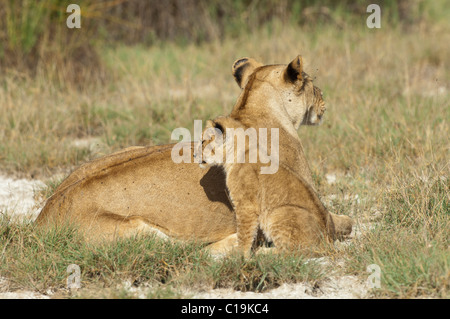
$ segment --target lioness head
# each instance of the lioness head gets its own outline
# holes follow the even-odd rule
[[[275,112],[286,113],[287,117],[297,130],[300,125],[316,125],[320,123],[326,108],[322,96],[322,91],[317,87],[313,85],[313,80],[303,69],[303,58],[299,55],[287,65],[264,65],[251,58],[242,58],[235,61],[232,67],[232,72],[235,79],[240,88],[244,90],[243,94],[254,91],[255,82],[260,81],[270,84],[279,101]]]

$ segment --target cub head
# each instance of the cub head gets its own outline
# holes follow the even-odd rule
[[[287,65],[264,65],[251,58],[242,58],[235,61],[232,67],[232,72],[235,79],[240,88],[248,95],[250,94],[255,95],[259,94],[262,96],[268,88],[254,83],[259,82],[264,82],[269,84],[272,89],[276,91],[272,95],[278,97],[278,103],[265,107],[271,107],[275,115],[287,117],[297,130],[300,125],[316,125],[320,123],[326,108],[322,97],[322,93],[320,89],[313,85],[313,80],[303,69],[304,66],[302,57],[299,55]],[[261,105],[264,105],[264,98],[261,98]]]
[[[235,158],[237,155],[238,148],[234,146],[239,135],[237,135],[235,129],[243,128],[243,125],[239,122],[229,117],[219,117],[215,119],[207,121],[205,128],[202,133],[202,140],[198,147],[197,154],[202,154],[202,162],[200,165],[201,168],[217,165],[224,165],[227,163],[234,163]],[[245,153],[245,149],[243,150],[239,149],[241,153]]]

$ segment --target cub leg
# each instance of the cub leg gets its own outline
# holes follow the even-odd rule
[[[239,249],[243,252],[246,257],[249,257],[252,249],[253,243],[257,234],[258,226],[258,217],[257,210],[252,206],[241,206],[236,208],[237,235],[238,241],[238,245]]]
[[[223,239],[211,244],[206,247],[210,252],[213,256],[221,256],[225,255],[233,250],[233,249],[238,247],[237,234],[235,233],[228,236]]]

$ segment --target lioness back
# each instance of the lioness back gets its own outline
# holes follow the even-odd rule
[[[183,239],[193,239],[206,242],[214,242],[235,233],[235,218],[225,191],[224,176],[222,171],[217,169],[206,172],[198,167],[196,163],[178,165],[169,159],[173,145],[168,145],[161,147],[145,147],[117,153],[85,164],[73,173],[60,185],[49,199],[35,222],[42,226],[51,223],[75,222],[89,239],[112,238],[116,230],[130,222],[132,217],[134,225],[136,216],[142,218],[141,222],[174,238]],[[186,214],[186,204],[190,203],[203,207],[205,202],[209,204],[207,209],[199,209],[194,215]]]

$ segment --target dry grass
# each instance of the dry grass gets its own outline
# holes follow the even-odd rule
[[[316,79],[317,85],[323,89],[328,107],[325,124],[320,129],[302,128],[300,132],[312,163],[317,172],[325,173],[329,170],[372,166],[379,158],[383,161],[394,156],[385,156],[393,150],[416,157],[430,154],[430,148],[444,150],[432,153],[442,160],[448,140],[448,117],[447,98],[449,75],[446,69],[449,64],[447,41],[449,37],[445,26],[430,26],[406,33],[399,28],[386,28],[374,31],[363,27],[345,33],[332,27],[305,28],[284,27],[275,24],[255,34],[199,46],[167,44],[157,47],[119,47],[115,49],[105,49],[101,54],[111,76],[106,83],[94,83],[83,91],[68,88],[59,89],[43,78],[32,79],[19,74],[2,77],[0,95],[2,116],[0,123],[3,129],[0,135],[0,163],[3,168],[12,171],[32,172],[76,164],[99,154],[91,154],[89,149],[73,148],[72,140],[98,136],[107,147],[102,149],[103,154],[128,145],[169,143],[171,131],[176,127],[192,127],[193,119],[203,119],[229,112],[239,92],[230,74],[230,67],[235,58],[251,55],[267,63],[287,63],[298,53],[303,54],[307,63],[307,69]],[[441,40],[436,44],[430,33],[436,34]]]
[[[198,45],[179,45],[165,43],[158,47],[128,47],[104,48],[100,55],[110,75],[106,81],[78,90],[69,88],[59,89],[41,77],[31,78],[21,74],[9,74],[0,78],[0,168],[14,174],[50,176],[58,170],[66,171],[87,160],[130,145],[169,143],[171,131],[177,127],[193,128],[193,119],[205,120],[230,111],[239,91],[231,76],[230,69],[235,58],[251,56],[267,63],[286,63],[299,53],[305,57],[307,71],[317,78],[316,83],[324,92],[328,111],[321,127],[303,127],[299,131],[321,195],[331,211],[350,215],[361,225],[378,225],[354,240],[338,254],[347,262],[341,272],[367,278],[366,265],[377,262],[382,268],[382,288],[372,292],[379,297],[448,297],[450,269],[449,232],[449,209],[450,108],[449,101],[450,79],[450,28],[447,21],[412,26],[409,30],[384,24],[380,30],[366,29],[364,22],[341,30],[329,25],[301,28],[273,23],[254,33]],[[249,287],[254,290],[259,286],[222,275],[221,285]],[[76,147],[73,142],[92,138],[99,147]],[[336,174],[338,180],[330,186],[325,179],[326,174]]]

